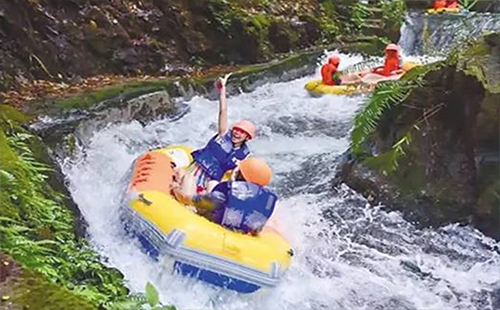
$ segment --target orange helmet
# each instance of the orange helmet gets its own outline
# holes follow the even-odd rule
[[[233,129],[236,128],[237,128],[245,132],[249,135],[250,139],[252,139],[255,137],[256,133],[255,125],[251,122],[247,120],[240,120],[233,125]]]
[[[251,182],[257,184],[261,186],[266,186],[271,181],[272,175],[272,171],[265,161],[261,159],[252,157],[253,158],[246,158],[239,164],[239,168],[241,173],[247,182]]]
[[[331,64],[338,66],[340,62],[340,57],[336,55],[333,55],[328,58],[328,62]]]
[[[395,44],[392,43],[388,45],[387,46],[385,49],[385,51],[394,51],[399,52],[399,47]]]

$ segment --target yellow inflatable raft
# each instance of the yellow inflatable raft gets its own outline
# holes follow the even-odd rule
[[[327,85],[323,84],[321,79],[315,79],[308,81],[305,85],[305,89],[311,94],[315,96],[327,94],[342,95],[351,95],[361,93],[364,89],[359,85]],[[382,81],[391,80],[396,80],[400,78],[408,71],[414,67],[419,65],[419,63],[407,61],[403,62],[403,67],[404,73],[388,77],[382,76],[382,75],[367,73],[372,76],[376,78],[371,78],[369,84],[374,84]]]
[[[322,79],[316,79],[306,82],[305,89],[309,91],[313,95],[333,94],[338,95],[350,95],[356,93],[360,88],[356,85],[326,85],[322,83]]]
[[[166,254],[175,260],[175,271],[188,276],[192,276],[215,285],[245,293],[250,293],[262,287],[271,287],[276,285],[291,263],[292,250],[289,243],[269,223],[257,237],[228,230],[187,209],[170,195],[170,189],[174,173],[173,167],[187,167],[192,160],[191,150],[184,146],[172,146],[167,148],[150,151],[142,155],[134,162],[132,175],[123,206],[122,218],[126,231],[139,239],[144,250],[155,258]]]
[[[463,13],[461,12],[465,10],[462,8],[441,8],[437,9],[432,8],[428,9],[426,11],[427,14],[444,14],[442,13],[450,14],[454,14]]]

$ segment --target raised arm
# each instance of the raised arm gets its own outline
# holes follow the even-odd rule
[[[219,79],[220,87],[219,113],[218,120],[218,133],[220,137],[224,136],[228,130],[227,104],[226,97],[226,84],[228,79],[231,75],[231,73],[224,76],[225,77]]]

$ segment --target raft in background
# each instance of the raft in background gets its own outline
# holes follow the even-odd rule
[[[133,164],[133,170],[131,179],[122,208],[121,217],[127,232],[139,240],[144,251],[157,260],[162,256],[167,255],[175,260],[174,271],[184,275],[194,277],[211,284],[244,293],[251,293],[262,287],[275,287],[290,265],[293,252],[289,244],[271,224],[267,225],[257,237],[228,230],[187,209],[170,195],[170,187],[174,173],[172,162],[178,167],[187,167],[192,161],[189,148],[184,146],[173,146],[168,148],[150,151],[140,156]]]
[[[309,81],[305,84],[305,88],[311,95],[315,96],[319,96],[327,94],[340,95],[353,95],[358,94],[364,92],[367,88],[362,86],[358,84],[350,85],[326,85],[322,83],[322,79],[314,79]],[[416,62],[406,61],[402,63],[404,72],[400,74],[389,76],[385,76],[377,74],[371,73],[366,74],[363,78],[364,82],[369,81],[367,84],[374,84],[385,81],[392,80],[397,80],[401,78],[406,72],[419,65],[420,64]]]
[[[441,8],[437,9],[431,8],[426,10],[426,14],[432,15],[437,14],[464,14],[468,13],[468,10],[464,8]]]

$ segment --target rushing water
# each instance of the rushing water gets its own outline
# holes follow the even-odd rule
[[[401,39],[399,43],[407,54],[414,55],[431,54],[444,55],[452,48],[460,44],[469,39],[480,37],[482,34],[493,31],[500,31],[500,13],[473,13],[461,15],[446,14],[442,15],[425,15],[420,12],[410,12],[407,17],[401,31]]]
[[[174,143],[202,147],[216,131],[217,102],[197,97],[186,103],[190,109],[184,116],[176,120],[159,120],[143,126],[136,122],[110,126],[95,133],[90,142],[73,160],[67,160],[63,165],[73,197],[89,224],[89,238],[96,249],[106,258],[109,265],[120,268],[133,291],[143,291],[148,280],[161,291],[161,299],[182,309],[466,309],[500,309],[500,293],[498,244],[469,227],[449,226],[438,229],[417,229],[396,213],[369,207],[364,199],[345,187],[334,191],[330,185],[333,170],[348,145],[348,136],[354,114],[364,97],[326,96],[312,99],[302,87],[309,77],[285,83],[267,84],[254,91],[229,98],[229,117],[231,122],[241,118],[250,119],[258,125],[258,138],[249,144],[252,151],[269,162],[275,173],[272,186],[281,196],[275,215],[296,253],[289,271],[279,286],[249,295],[242,295],[211,286],[195,280],[171,274],[164,260],[156,262],[140,252],[138,244],[124,235],[116,213],[126,181],[123,177],[135,157],[150,148]],[[344,66],[360,61],[359,57],[347,57]]]

